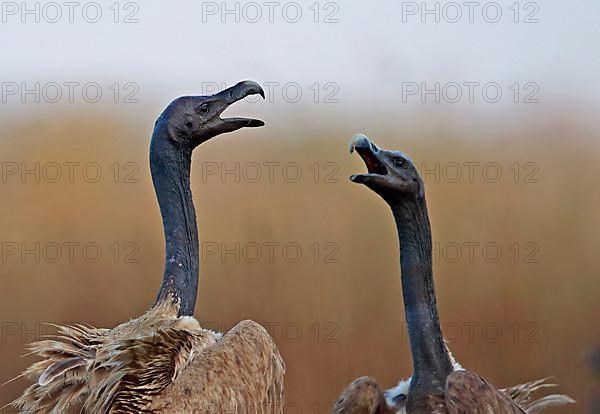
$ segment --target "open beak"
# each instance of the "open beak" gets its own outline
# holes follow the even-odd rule
[[[368,171],[368,174],[355,174],[350,177],[351,182],[364,183],[366,177],[380,175],[387,175],[388,171],[384,163],[380,160],[381,150],[363,134],[355,134],[350,141],[350,153],[357,152],[364,161]]]
[[[243,81],[212,96],[219,106],[218,115],[219,115],[232,104],[250,95],[259,94],[264,100],[265,94],[261,86],[255,82],[251,81]],[[244,127],[257,127],[264,126],[264,121],[250,118],[234,117],[229,118],[222,118],[222,129],[226,129],[222,132],[232,131]]]

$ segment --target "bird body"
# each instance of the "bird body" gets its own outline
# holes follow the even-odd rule
[[[225,413],[263,413],[267,414],[283,412],[284,390],[283,375],[285,368],[282,357],[267,331],[255,321],[246,320],[239,323],[229,331],[215,344],[206,348],[203,353],[190,364],[177,381],[172,383],[165,391],[161,399],[154,401],[150,408],[154,411],[216,414]],[[190,392],[198,392],[204,395],[203,399],[188,399]],[[176,411],[169,401],[179,401]]]
[[[369,173],[350,176],[351,181],[365,185],[382,197],[391,208],[396,224],[399,242],[402,291],[413,363],[413,376],[387,391],[383,392],[372,377],[360,377],[345,389],[333,409],[331,414],[453,414],[534,413],[548,407],[574,402],[569,397],[562,395],[552,395],[530,402],[531,393],[553,384],[546,384],[545,380],[535,381],[503,390],[498,389],[476,374],[463,369],[455,360],[446,345],[440,327],[433,280],[431,230],[425,198],[424,183],[411,159],[401,152],[380,149],[365,136],[358,133],[351,141],[350,151],[356,150],[365,162]]]
[[[564,399],[550,403],[547,397],[531,402],[525,399],[515,400],[509,389],[499,390],[477,375],[468,371],[453,371],[447,378],[444,392],[439,395],[428,395],[422,408],[417,411],[408,411],[406,404],[410,381],[403,381],[397,386],[384,392],[373,377],[360,377],[347,386],[334,407],[331,414],[405,414],[410,413],[437,414],[520,414],[524,413],[531,414],[536,413],[547,407],[566,404]],[[538,390],[530,383],[517,386],[532,391]]]
[[[109,330],[81,326],[59,327],[60,336],[54,339],[41,341],[30,345],[31,350],[45,359],[29,367],[25,374],[28,379],[35,381],[18,400],[17,405],[25,411],[46,412],[67,412],[114,413],[181,412],[221,413],[226,408],[235,413],[250,412],[278,413],[282,411],[284,365],[276,346],[264,328],[253,321],[242,321],[224,335],[202,328],[195,318],[187,316],[177,316],[177,307],[161,305],[153,308],[140,317]],[[259,401],[254,396],[264,396]],[[200,394],[204,398],[193,398]]]
[[[153,181],[162,216],[166,242],[165,267],[162,284],[155,304],[144,314],[112,329],[101,329],[82,325],[58,326],[58,335],[30,344],[30,350],[42,359],[29,367],[22,375],[34,382],[12,405],[24,413],[207,413],[281,413],[283,409],[283,385],[285,365],[272,338],[262,326],[252,321],[242,321],[224,335],[202,328],[193,316],[198,280],[199,254],[195,212],[190,189],[190,168],[192,150],[214,136],[248,126],[262,126],[262,121],[243,118],[219,118],[220,114],[231,104],[251,94],[265,94],[255,82],[245,81],[212,96],[178,98],[166,108],[156,122],[150,149],[150,162]]]

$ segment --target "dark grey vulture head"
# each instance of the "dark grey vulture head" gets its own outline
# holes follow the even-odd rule
[[[220,134],[234,131],[244,127],[259,127],[264,125],[263,121],[255,119],[238,117],[230,118],[220,118],[221,113],[232,104],[250,95],[259,94],[264,98],[264,91],[258,84],[252,81],[243,81],[214,95],[208,96],[184,96],[176,99],[170,103],[157,120],[155,130],[161,130],[163,136],[167,136],[176,144],[193,149],[202,143]]]
[[[355,174],[350,177],[351,181],[365,185],[378,194],[388,202],[396,201],[400,197],[424,197],[424,184],[413,161],[405,154],[399,151],[387,150],[378,147],[364,135],[356,134],[350,142],[350,153],[356,151],[364,161],[368,170],[368,174]]]

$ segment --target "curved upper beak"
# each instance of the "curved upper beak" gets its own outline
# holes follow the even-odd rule
[[[355,149],[362,149],[367,150],[371,148],[371,146],[377,148],[369,139],[366,135],[362,134],[359,133],[354,135],[351,140],[349,146],[350,153],[353,153]]]
[[[259,94],[264,100],[265,96],[264,91],[260,85],[253,81],[245,80],[247,81],[242,81],[231,87],[219,92],[213,96],[213,99],[218,102],[219,107],[218,114],[219,115],[232,104],[250,95]],[[257,127],[264,126],[263,120],[249,118],[235,117],[221,119],[222,123],[220,132],[229,132],[244,127]]]
[[[221,99],[227,104],[229,105],[250,95],[259,94],[264,100],[265,96],[264,91],[261,86],[257,83],[253,81],[245,80],[247,81],[242,81],[233,86],[215,94],[214,97]]]
[[[377,174],[378,175],[387,175],[388,173],[387,167],[385,166],[385,162],[381,156],[381,150],[366,136],[362,134],[357,134],[352,137],[349,146],[350,153],[357,152],[363,160],[366,165],[369,175]],[[351,180],[357,182],[356,179],[365,176],[365,174],[360,174],[351,176]]]

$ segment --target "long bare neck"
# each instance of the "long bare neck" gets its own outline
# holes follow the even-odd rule
[[[447,377],[453,369],[444,343],[437,310],[432,271],[432,249],[431,232],[426,203],[424,197],[406,196],[390,204],[395,218],[400,244],[401,279],[407,324],[413,363],[413,374],[410,387],[408,405],[409,412],[423,412],[428,394],[443,395]]]
[[[195,213],[190,186],[191,149],[177,147],[175,143],[168,139],[157,125],[151,141],[150,154],[150,163],[153,182],[162,217],[166,244],[165,269],[161,287],[155,305],[170,301],[179,306],[178,314],[187,316],[193,315],[197,292],[199,265],[198,233]]]

